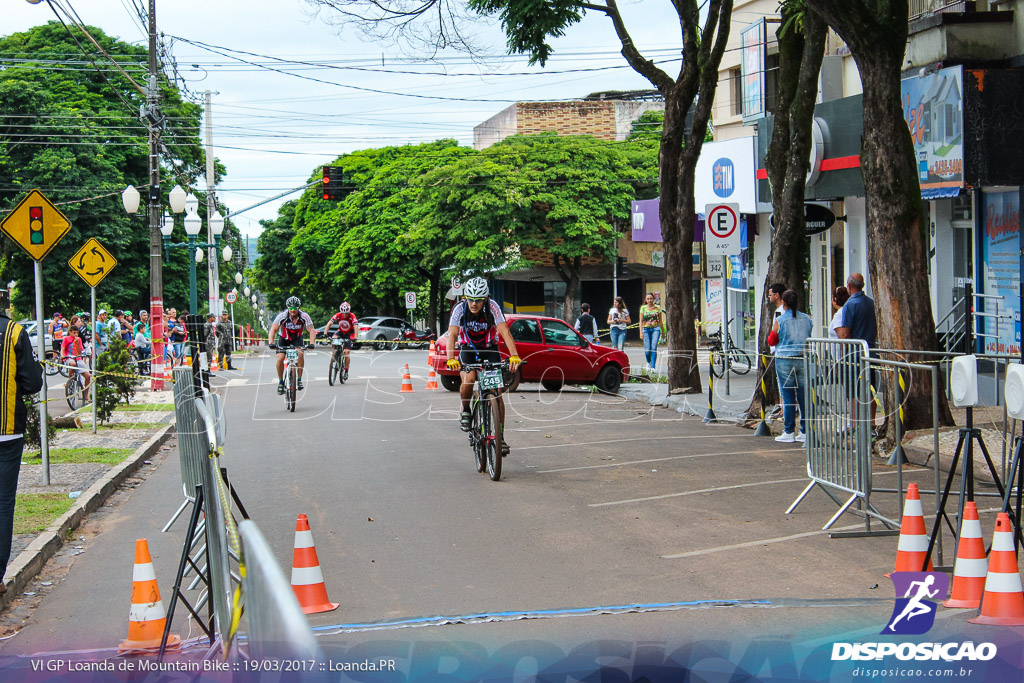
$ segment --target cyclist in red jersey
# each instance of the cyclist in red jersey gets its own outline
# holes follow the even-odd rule
[[[71,325],[61,343],[60,356],[62,363],[69,366],[76,366],[83,378],[84,388],[83,398],[86,404],[89,400],[89,390],[91,383],[91,376],[88,370],[88,366],[84,358],[84,346],[79,335],[79,329]]]
[[[343,347],[344,356],[343,373],[343,381],[347,381],[351,357],[350,353],[357,333],[357,318],[351,311],[349,302],[343,302],[339,307],[339,313],[334,314],[327,323],[324,331],[326,336],[332,326],[337,326],[337,330],[333,336],[345,340]]]
[[[298,360],[298,390],[304,390],[302,378],[304,363],[303,343],[302,338],[304,332],[308,330],[310,337],[308,348],[313,349],[315,342],[316,330],[310,316],[306,313],[300,310],[301,302],[298,297],[292,296],[286,300],[287,310],[280,313],[274,320],[267,336],[271,342],[271,348],[277,349],[277,360],[276,364],[279,381],[277,393],[283,395],[285,390],[283,375],[285,355],[285,349],[289,347],[295,347],[299,349]]]

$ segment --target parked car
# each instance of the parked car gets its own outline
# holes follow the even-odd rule
[[[515,341],[519,357],[527,362],[511,377],[505,378],[508,391],[515,391],[521,382],[539,382],[547,391],[558,391],[566,384],[594,385],[603,393],[615,394],[629,374],[629,360],[625,353],[611,347],[591,343],[565,321],[550,317],[521,314],[506,315],[511,336]],[[446,367],[446,353],[447,335],[442,335],[436,345],[434,369],[441,378],[442,385],[450,391],[458,391],[461,380],[458,373]],[[499,347],[504,357],[509,352],[499,336]]]
[[[374,350],[384,350],[391,340],[401,336],[404,330],[409,327],[408,323],[399,318],[380,316],[358,318],[357,333],[357,341],[372,342]]]
[[[36,332],[36,327],[37,321],[33,319],[24,319],[17,322],[19,323],[29,335],[32,347],[35,350],[38,344]],[[44,342],[46,350],[50,350],[52,338],[48,330],[53,319],[44,319]]]

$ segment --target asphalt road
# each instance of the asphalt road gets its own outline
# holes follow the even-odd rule
[[[499,483],[477,473],[465,435],[457,429],[457,396],[446,391],[426,392],[426,351],[356,352],[349,384],[328,387],[326,352],[310,354],[306,388],[293,415],[284,411],[270,355],[239,360],[240,371],[220,373],[215,381],[226,399],[228,441],[222,465],[288,575],[297,514],[308,515],[330,598],[342,604],[338,610],[309,617],[327,651],[407,649],[410,643],[468,642],[492,652],[508,643],[543,642],[567,651],[601,639],[668,645],[724,636],[735,644],[766,638],[803,646],[833,634],[881,630],[892,609],[892,587],[882,575],[894,566],[896,538],[831,539],[820,530],[836,507],[823,493],[813,491],[792,516],[783,513],[807,483],[803,451],[730,425],[702,425],[699,419],[613,397],[572,390],[552,394],[530,384],[508,398],[507,439],[512,448]],[[0,645],[0,655],[112,647],[126,636],[134,540],[148,537],[165,605],[183,540],[184,518],[164,535],[159,530],[183,500],[176,454],[172,453],[95,523],[65,577],[51,588],[18,635]],[[437,616],[460,617],[489,614],[484,623],[339,633],[337,627]],[[986,632],[964,623],[966,612],[946,612],[945,629]],[[618,614],[564,613],[560,610],[632,605]],[[899,518],[895,496],[873,498],[884,514]],[[414,394],[399,394],[403,364],[412,368]],[[909,470],[905,478],[927,487],[933,476],[930,470]],[[174,631],[196,636],[179,611]],[[836,527],[864,528],[856,517],[845,516]],[[983,527],[991,530],[992,515],[984,514]]]

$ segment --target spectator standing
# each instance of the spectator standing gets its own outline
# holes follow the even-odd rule
[[[164,323],[164,336],[165,344],[164,348],[165,358],[165,363],[173,367],[174,354],[172,334],[174,329],[177,325],[177,313],[175,308],[169,308]]]
[[[3,409],[0,413],[0,594],[7,593],[7,588],[3,579],[10,556],[13,537],[13,524],[16,495],[24,446],[24,431],[27,413],[24,397],[36,393],[42,388],[43,375],[42,368],[33,356],[29,336],[22,327],[8,318],[5,293],[0,306],[0,364],[4,377],[8,378],[2,393]]]
[[[775,283],[770,286],[768,294],[768,301],[770,306],[774,308],[774,319],[777,320],[782,314],[784,310],[781,296],[786,290],[785,284],[779,283]],[[770,346],[770,352],[773,356],[776,352],[776,346]],[[773,330],[774,328],[774,320],[773,322]]]
[[[631,322],[629,312],[625,305],[624,300],[621,296],[616,296],[614,300],[613,306],[609,311],[607,320],[610,330],[611,345],[621,351],[624,349],[624,343],[628,326]]]
[[[806,340],[811,334],[813,327],[813,320],[808,315],[799,311],[797,295],[794,290],[786,290],[782,296],[784,311],[776,320],[772,327],[779,337],[775,362],[783,405],[784,433],[774,439],[780,443],[805,442],[806,426],[805,393],[806,379],[803,358]],[[799,436],[796,434],[795,411],[797,404],[800,411],[801,428]]]
[[[665,329],[665,319],[664,310],[656,304],[653,293],[647,293],[644,304],[640,309],[641,325],[643,334],[645,357],[647,367],[651,372],[655,371],[657,356],[657,347],[661,336]]]
[[[105,309],[101,309],[98,313],[98,319],[95,326],[96,348],[96,354],[98,355],[106,351],[108,346],[109,340],[108,314]]]
[[[228,311],[223,311],[221,315],[221,319],[216,323],[219,361],[222,369],[235,370],[231,364],[231,355],[234,343],[233,336],[233,329]]]
[[[185,354],[185,343],[188,337],[186,326],[186,315],[183,313],[179,315],[173,331],[171,335],[174,349],[173,348],[174,357],[177,361],[179,366],[184,364]]]
[[[834,313],[828,329],[828,336],[832,339],[839,339],[837,329],[842,323],[843,307],[850,297],[850,294],[847,288],[843,286],[839,286],[834,291],[832,297],[832,305]]]
[[[139,363],[139,371],[141,375],[150,375],[151,371],[151,359],[152,345],[149,327],[140,320],[135,326],[134,337],[134,342],[136,353]]]
[[[48,330],[51,336],[51,347],[54,352],[59,352],[61,348],[61,344],[69,326],[68,321],[62,317],[61,313],[55,312],[53,316]]]
[[[590,305],[584,302],[581,306],[581,314],[577,319],[575,325],[575,329],[581,333],[588,341],[593,343],[598,336],[598,328],[596,320],[590,313]]]
[[[203,330],[204,334],[208,368],[212,368],[214,358],[217,352],[218,343],[217,338],[216,316],[212,313],[207,315]]]
[[[872,299],[866,296],[863,291],[865,282],[862,274],[855,272],[848,277],[846,285],[850,295],[848,299],[841,309],[841,324],[835,329],[839,339],[856,339],[866,341],[869,351],[877,347],[877,327],[875,305]],[[875,369],[871,368],[869,372],[869,382],[872,390],[877,390]],[[875,401],[870,400],[871,429],[874,425],[877,407]],[[854,420],[857,415],[856,400],[854,406]]]

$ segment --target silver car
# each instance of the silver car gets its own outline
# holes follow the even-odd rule
[[[381,316],[358,318],[357,331],[357,340],[372,343],[374,350],[384,350],[387,343],[401,335],[403,330],[408,327],[408,323],[398,318]]]

